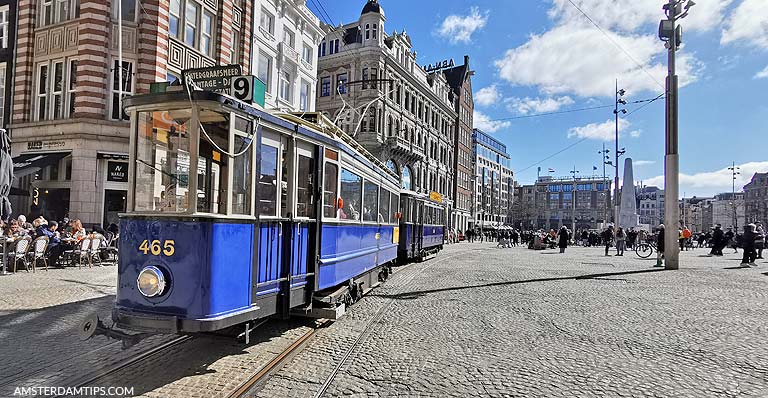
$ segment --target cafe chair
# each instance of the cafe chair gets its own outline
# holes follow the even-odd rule
[[[23,263],[27,271],[29,272],[29,264],[27,260],[27,256],[29,251],[31,238],[26,237],[18,240],[13,251],[9,254],[10,258],[13,262],[13,272],[15,273],[17,269],[17,265],[20,260]]]
[[[32,267],[33,272],[35,272],[37,263],[42,260],[45,265],[45,270],[48,271],[49,261],[46,252],[49,242],[49,237],[42,236],[35,239],[32,243],[32,252],[29,253],[30,260]]]

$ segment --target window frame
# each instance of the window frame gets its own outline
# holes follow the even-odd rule
[[[35,92],[34,121],[48,120],[49,104],[48,87],[50,80],[50,67],[49,62],[42,62],[37,65],[36,69]],[[43,68],[46,73],[45,81],[41,82]],[[41,115],[41,99],[43,99],[44,108]],[[40,91],[42,86],[42,92]]]
[[[340,197],[340,184],[341,166],[339,160],[339,152],[331,149],[326,148],[325,151],[323,170],[322,199],[322,220],[330,220],[339,221],[339,216],[338,200]],[[327,174],[327,167],[329,164],[335,167],[335,189],[333,203],[330,204],[333,208],[333,216],[326,216],[326,208],[329,204],[326,201],[326,192]],[[334,155],[335,159],[332,158],[328,155]]]
[[[0,33],[2,36],[0,39],[0,48],[6,49],[8,48],[9,40],[8,36],[9,32],[10,20],[9,22],[10,10],[9,5],[5,5],[0,7],[0,16],[2,16],[0,19]]]
[[[257,76],[261,81],[261,77],[258,77],[262,64],[262,60],[267,60],[266,71],[267,75],[266,77],[266,81],[263,81],[266,87],[265,89],[266,93],[273,94],[272,87],[273,73],[272,73],[274,58],[271,56],[263,52],[260,52],[257,64]]]
[[[200,52],[207,56],[211,56],[213,52],[214,42],[214,30],[216,18],[214,14],[207,10],[203,6],[202,12],[200,18],[200,27],[199,42],[197,47]],[[210,21],[208,27],[208,31],[206,35],[204,20],[208,17]],[[204,49],[204,43],[207,43],[207,49]]]
[[[0,62],[0,129],[5,127],[5,110],[6,88],[7,73],[8,71],[7,66],[7,62]]]
[[[130,115],[126,115],[127,119],[114,118],[113,116],[115,104],[114,100],[114,96],[116,93],[114,88],[119,82],[115,80],[115,73],[116,65],[120,59],[114,58],[111,63],[112,67],[112,72],[110,75],[109,112],[108,116],[109,120],[120,121],[126,121],[130,119]],[[127,63],[131,65],[130,73],[128,76],[130,80],[123,80],[123,83],[130,82],[130,90],[125,91],[120,87],[116,94],[127,96],[134,94],[136,82],[135,81],[135,75],[136,61],[129,59],[123,59],[123,64]]]
[[[259,23],[259,28],[273,36],[274,36],[275,20],[275,16],[264,8],[262,6]],[[265,29],[264,24],[265,20],[269,21]]]
[[[293,102],[293,72],[283,69],[279,71],[278,87],[278,95],[280,99],[286,102],[291,103]],[[287,98],[283,95],[287,93]]]

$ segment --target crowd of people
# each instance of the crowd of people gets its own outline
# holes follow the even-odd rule
[[[626,250],[634,250],[637,245],[643,243],[652,244],[657,254],[657,266],[661,266],[665,247],[665,226],[661,224],[651,232],[641,229],[608,226],[601,231],[593,229],[580,229],[574,232],[564,225],[558,230],[521,230],[517,229],[505,230],[489,230],[469,229],[463,236],[468,242],[497,242],[499,247],[512,247],[525,244],[530,248],[559,248],[562,254],[569,245],[579,245],[585,247],[603,247],[605,256],[609,256],[612,248],[616,250],[615,256],[623,256]],[[709,256],[722,256],[725,248],[732,248],[736,254],[739,248],[743,249],[742,267],[756,266],[755,259],[763,259],[763,251],[766,245],[766,230],[761,222],[746,225],[741,233],[737,233],[732,226],[724,230],[719,223],[708,231],[692,232],[686,225],[677,230],[679,250],[683,251],[698,248],[710,248]],[[449,242],[460,241],[461,231],[449,231]]]
[[[24,214],[5,222],[0,220],[0,227],[7,242],[17,243],[22,238],[35,239],[39,237],[49,238],[45,254],[48,260],[49,266],[62,267],[60,260],[63,253],[74,250],[79,242],[85,238],[97,234],[104,237],[101,241],[101,245],[105,246],[118,236],[118,226],[112,222],[106,229],[98,227],[93,228],[90,232],[86,230],[80,220],[64,218],[61,222],[46,220],[42,215],[29,222]],[[10,245],[9,253],[15,249]]]

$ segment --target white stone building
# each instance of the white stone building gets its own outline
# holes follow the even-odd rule
[[[289,1],[285,0],[254,0],[255,28],[253,37],[251,65],[251,72],[266,84],[265,107],[269,109],[278,109],[288,111],[314,111],[316,94],[318,46],[324,35],[318,18],[306,6],[306,0]]]

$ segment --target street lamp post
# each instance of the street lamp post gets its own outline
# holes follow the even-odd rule
[[[668,75],[666,79],[666,107],[665,150],[665,221],[667,229],[665,236],[665,268],[674,270],[679,268],[679,253],[676,242],[679,217],[679,208],[677,204],[679,195],[679,163],[678,140],[678,80],[675,67],[675,55],[682,40],[682,28],[675,25],[677,20],[687,16],[690,8],[696,4],[691,0],[669,0],[663,7],[667,18],[660,21],[659,38],[667,43],[665,45],[668,50]]]
[[[740,174],[740,172],[736,171],[741,169],[739,167],[735,166],[735,162],[732,162],[732,167],[727,168],[732,171],[732,201],[731,201],[733,212],[733,216],[732,223],[734,227],[736,233],[738,233],[738,225],[737,206],[738,206],[735,195],[735,186],[736,176]]]
[[[612,165],[612,163],[609,159],[608,152],[609,154],[610,150],[605,148],[605,143],[603,143],[603,147],[602,151],[598,151],[601,155],[601,161],[603,165],[603,184],[607,186],[606,173],[606,165]],[[609,208],[606,203],[605,209],[604,220],[604,224],[608,222],[609,216]]]
[[[571,230],[573,234],[576,230],[576,223],[575,219],[576,213],[576,200],[575,196],[577,191],[576,186],[576,177],[579,172],[574,166],[573,170],[569,172],[573,175],[573,182],[571,195],[572,201],[571,217],[572,221],[572,228]]]

